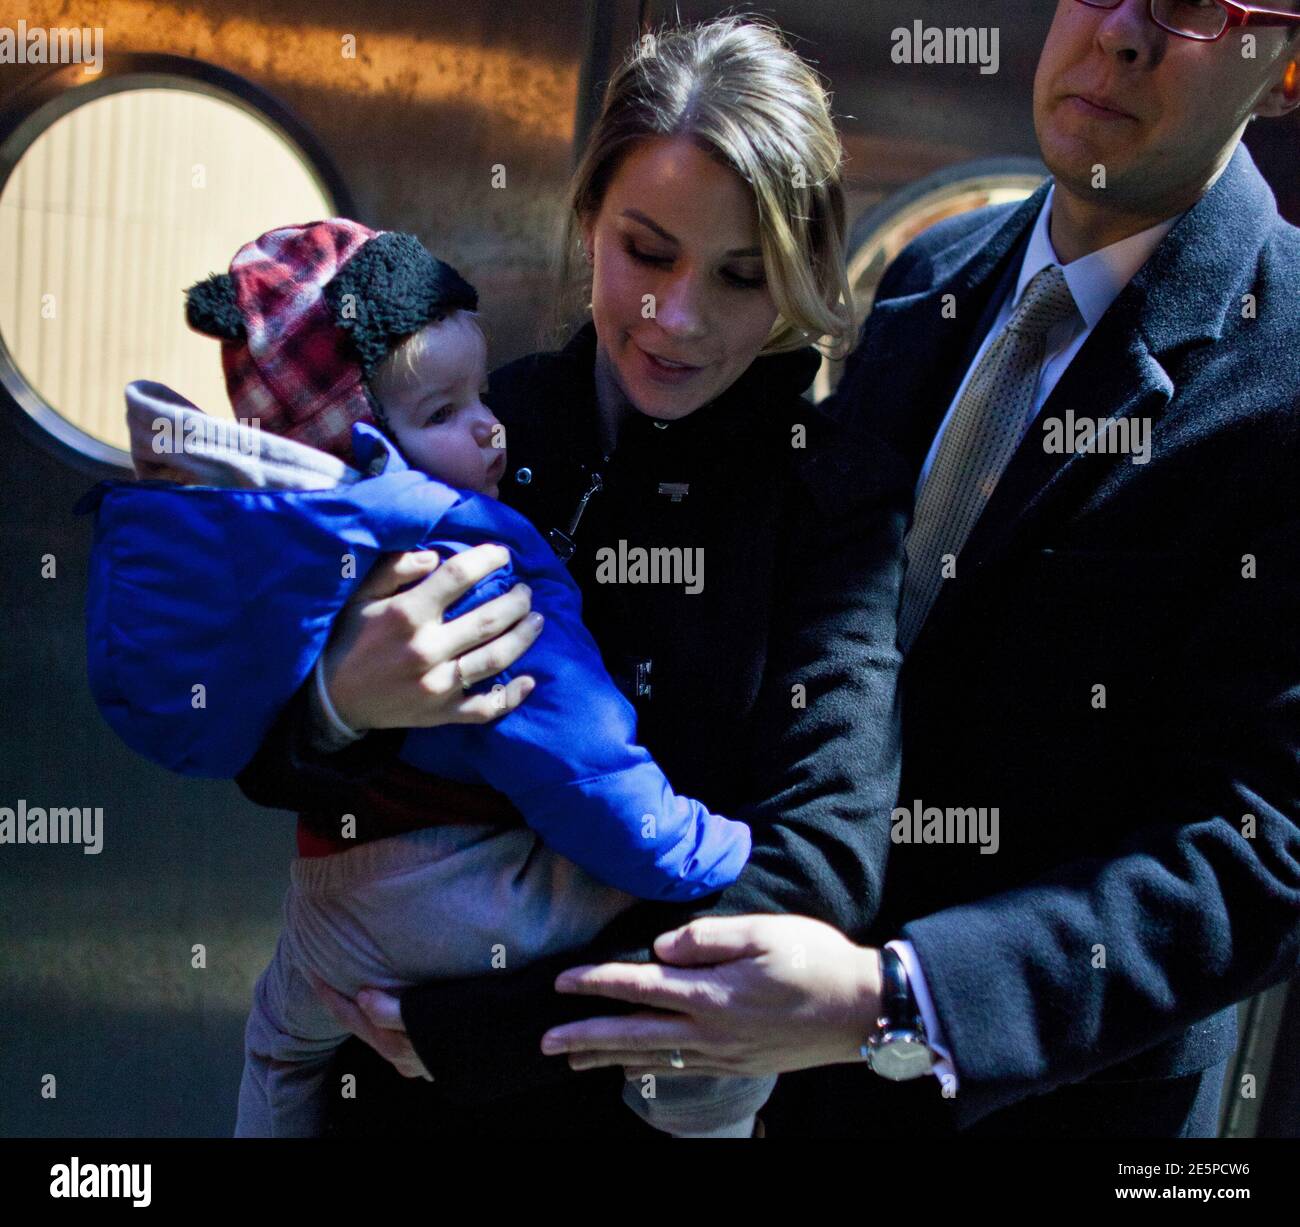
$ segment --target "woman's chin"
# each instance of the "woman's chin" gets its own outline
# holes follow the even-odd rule
[[[634,408],[643,415],[666,422],[684,418],[706,403],[709,398],[701,389],[666,386],[642,379],[632,378],[624,384],[629,401]]]

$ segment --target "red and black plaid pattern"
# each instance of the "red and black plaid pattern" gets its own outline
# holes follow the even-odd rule
[[[241,248],[230,265],[237,303],[246,325],[246,340],[222,344],[223,368],[235,416],[257,419],[265,429],[330,453],[352,464],[351,431],[354,422],[374,422],[359,363],[324,297],[323,288],[376,232],[354,221],[339,218],[272,230]]]

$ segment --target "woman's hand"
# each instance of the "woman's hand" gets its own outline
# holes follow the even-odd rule
[[[400,1002],[396,996],[378,989],[361,989],[355,1001],[339,993],[309,971],[309,975],[317,994],[339,1024],[365,1042],[392,1064],[399,1074],[408,1078],[421,1077],[433,1082],[433,1077],[423,1064],[411,1043],[400,1014]]]
[[[756,915],[735,917],[704,917],[657,938],[654,949],[662,964],[607,964],[569,969],[556,979],[557,991],[608,997],[674,1013],[666,1015],[649,1012],[584,1020],[551,1029],[541,1038],[544,1053],[568,1053],[574,1070],[621,1064],[628,1078],[690,1074],[761,1076],[860,1059],[860,1050],[879,1012],[880,984],[879,951],[855,945],[835,928],[816,920],[794,916]],[[670,1066],[670,1053],[681,1055],[681,1066]]]
[[[448,622],[442,620],[446,609],[483,578],[509,561],[509,550],[497,545],[482,545],[455,555],[440,564],[436,553],[404,553],[379,562],[340,614],[325,656],[325,682],[338,717],[356,731],[393,727],[428,727],[448,723],[486,723],[516,708],[533,688],[534,679],[524,674],[506,686],[484,694],[468,696],[461,690],[496,674],[518,659],[541,633],[541,614],[530,614],[530,591],[524,584]]]

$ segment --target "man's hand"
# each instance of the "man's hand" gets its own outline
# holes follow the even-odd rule
[[[578,1070],[621,1064],[627,1076],[689,1074],[761,1076],[856,1060],[879,1011],[880,985],[879,951],[855,945],[831,925],[799,916],[704,917],[657,938],[654,949],[662,964],[606,964],[568,969],[555,980],[557,991],[609,997],[649,1007],[642,1013],[590,1019],[553,1028],[542,1037],[542,1050],[549,1054],[568,1053],[571,1067]],[[682,1064],[669,1063],[678,1054]]]

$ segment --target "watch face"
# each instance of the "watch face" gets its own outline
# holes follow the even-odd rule
[[[878,1046],[872,1049],[871,1065],[874,1072],[890,1080],[900,1081],[915,1078],[931,1072],[933,1065],[933,1052],[912,1032],[888,1032]]]

